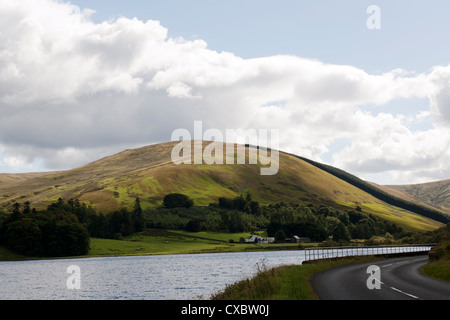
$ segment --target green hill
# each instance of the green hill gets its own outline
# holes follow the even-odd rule
[[[375,194],[328,170],[321,168],[311,161],[280,151],[278,174],[270,176],[264,176],[260,174],[261,165],[246,164],[238,165],[174,164],[171,160],[171,151],[178,142],[168,142],[124,151],[72,170],[41,173],[9,174],[0,174],[0,207],[7,209],[15,202],[23,203],[28,200],[34,208],[44,208],[59,198],[66,199],[76,198],[95,207],[99,210],[106,213],[122,207],[132,208],[136,197],[140,197],[142,208],[146,208],[160,206],[165,195],[174,192],[186,194],[199,206],[215,202],[220,197],[234,197],[250,191],[254,200],[259,201],[262,205],[283,201],[297,203],[323,204],[338,208],[355,209],[358,205],[365,212],[370,213],[397,224],[407,230],[433,230],[442,225],[440,222],[420,215],[418,211],[414,212],[382,200]],[[246,147],[247,156],[250,148]]]

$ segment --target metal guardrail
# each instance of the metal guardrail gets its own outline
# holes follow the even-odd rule
[[[394,245],[372,246],[364,246],[356,247],[358,246],[328,247],[323,247],[305,248],[304,250],[305,256],[304,261],[318,260],[325,259],[342,257],[355,256],[378,255],[384,255],[404,253],[409,253],[428,252],[437,244],[411,244],[407,245]]]

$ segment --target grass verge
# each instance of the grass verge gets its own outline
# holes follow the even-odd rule
[[[430,255],[431,260],[422,270],[422,272],[430,277],[445,281],[450,282],[450,240],[445,239],[434,248],[431,250]],[[450,232],[450,228],[447,227],[448,232]]]
[[[443,260],[445,261],[431,262],[425,266],[422,270],[422,272],[430,277],[441,280],[445,281],[450,282],[450,260]]]

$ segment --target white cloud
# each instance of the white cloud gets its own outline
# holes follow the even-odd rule
[[[436,120],[437,125],[446,127],[450,126],[450,65],[448,66],[443,66],[435,67],[430,74],[428,78],[431,84],[431,88],[429,91],[429,96],[431,107],[432,114]]]
[[[344,169],[351,169],[362,176],[386,172],[390,172],[397,183],[417,183],[426,181],[442,179],[450,174],[448,167],[450,139],[450,130],[446,128],[436,128],[425,131],[414,132],[407,128],[402,116],[396,117],[389,114],[380,114],[376,117],[360,113],[359,118],[359,124],[367,129],[357,129],[350,145],[334,155],[335,164]]]
[[[125,148],[154,142],[167,141],[175,128],[191,128],[195,120],[202,120],[205,126],[221,129],[280,128],[281,149],[318,160],[329,151],[329,146],[338,139],[345,139],[353,142],[334,156],[335,164],[357,174],[389,172],[398,179],[412,179],[416,176],[446,178],[447,171],[443,170],[444,163],[449,161],[447,131],[450,126],[449,95],[450,67],[437,67],[428,74],[415,74],[398,69],[384,74],[372,75],[353,66],[328,64],[315,60],[283,55],[244,60],[230,52],[218,52],[209,49],[205,41],[167,38],[168,32],[159,22],[125,18],[97,23],[91,21],[92,10],[81,11],[73,5],[47,0],[3,0],[0,5],[0,143],[3,147],[3,162],[11,166],[27,166],[39,158],[48,169],[69,168]],[[417,115],[416,119],[383,113],[373,114],[363,112],[361,106],[368,104],[381,105],[399,98],[429,98],[430,110]],[[410,131],[408,122],[424,119],[430,115],[436,128],[426,131]]]
[[[4,166],[5,165],[13,169],[13,170],[27,168],[31,169],[32,168],[32,164],[31,164],[23,157],[8,156],[3,159]]]

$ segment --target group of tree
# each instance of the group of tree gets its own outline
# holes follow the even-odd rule
[[[339,210],[325,205],[315,206],[311,204],[304,205],[281,202],[266,206],[261,206],[257,201],[253,200],[251,194],[247,192],[246,196],[240,195],[233,198],[219,197],[217,203],[212,203],[207,207],[186,206],[155,208],[146,211],[147,226],[154,228],[173,229],[184,229],[193,231],[251,232],[257,230],[266,230],[269,236],[275,236],[278,232],[278,238],[288,238],[296,235],[309,238],[313,241],[322,241],[330,239],[340,242],[346,242],[352,239],[369,239],[375,236],[388,236],[399,238],[407,235],[401,227],[363,212],[360,206],[356,206],[354,210]],[[182,198],[178,194],[176,198]]]
[[[76,200],[70,200],[66,202],[60,199],[48,206],[46,210],[37,211],[31,208],[28,202],[22,205],[14,202],[10,214],[4,216],[0,223],[0,243],[15,252],[29,256],[41,256],[50,257],[86,255],[90,249],[90,237],[118,239],[136,232],[144,231],[145,222],[139,198],[136,198],[133,211],[122,209],[106,214],[99,213],[93,208]]]
[[[145,227],[145,221],[140,203],[140,199],[136,197],[133,209],[131,211],[126,208],[122,208],[106,214],[98,212],[93,208],[84,203],[80,203],[77,199],[68,201],[66,202],[61,199],[47,207],[50,210],[55,210],[72,213],[77,217],[79,221],[86,229],[91,237],[100,238],[120,238],[138,232],[143,231]]]
[[[151,228],[172,229],[185,229],[189,231],[210,231],[233,232],[250,232],[256,230],[264,229],[268,225],[268,220],[265,216],[258,214],[259,208],[259,203],[251,200],[251,195],[247,194],[245,198],[241,195],[233,199],[219,198],[217,203],[212,203],[208,206],[194,206],[191,198],[181,194],[176,193],[166,195],[163,200],[163,206],[145,210],[144,211],[147,227]]]
[[[248,213],[255,214],[259,213],[260,206],[258,201],[252,200],[251,192],[247,192],[245,199],[242,194],[234,198],[218,197],[218,207],[223,209],[236,210]]]
[[[52,208],[42,211],[30,210],[27,202],[21,211],[20,205],[15,204],[10,215],[4,218],[0,226],[0,243],[4,245],[13,251],[27,256],[42,257],[54,257],[83,255],[88,253],[90,249],[90,238],[86,228],[82,225],[74,214],[69,212]]]
[[[375,236],[384,236],[387,234],[398,237],[406,236],[402,228],[393,223],[389,223],[370,214],[366,214],[360,210],[339,210],[326,206],[300,205],[282,202],[267,206],[267,213],[270,218],[270,222],[266,229],[269,236],[274,236],[280,231],[288,237],[295,235],[311,238],[311,240],[320,242],[329,239],[339,242],[347,242],[353,239],[369,239]]]
[[[193,206],[194,204],[193,200],[191,199],[187,196],[183,194],[177,193],[171,193],[166,195],[163,199],[163,207],[170,209],[175,208],[189,208]]]

